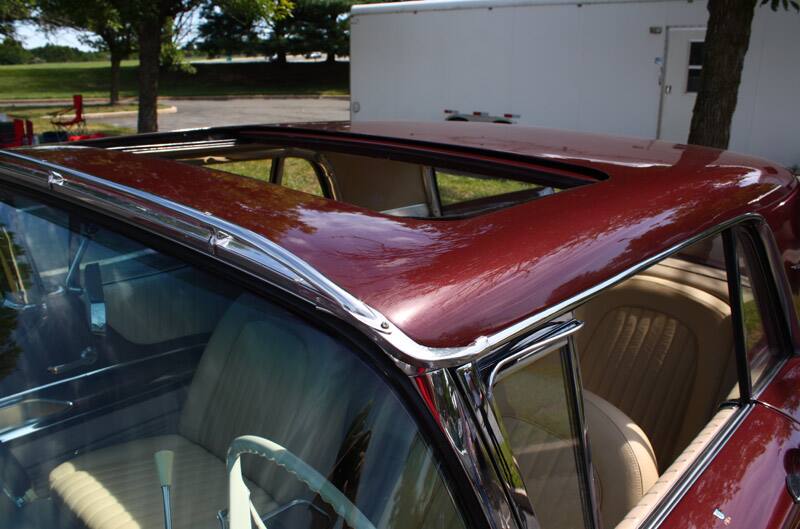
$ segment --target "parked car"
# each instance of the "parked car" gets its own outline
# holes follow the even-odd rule
[[[0,277],[4,299],[0,314],[0,431],[1,527],[86,529],[305,527],[493,529],[795,527],[800,517],[800,361],[795,357],[800,337],[795,307],[800,291],[797,180],[776,164],[721,151],[661,142],[475,123],[376,123],[231,127],[94,140],[80,145],[0,151]]]

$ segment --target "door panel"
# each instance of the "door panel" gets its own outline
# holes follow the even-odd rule
[[[691,119],[699,83],[699,76],[702,69],[702,43],[705,37],[705,28],[668,28],[666,61],[661,100],[661,113],[658,138],[668,141],[683,143],[687,141]]]
[[[792,460],[800,444],[800,427],[783,415],[760,404],[755,404],[744,421],[659,527],[668,528],[721,529],[727,528],[757,529],[798,527],[800,512],[790,497],[785,484],[788,467],[793,465]]]

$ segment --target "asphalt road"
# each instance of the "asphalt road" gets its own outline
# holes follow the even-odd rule
[[[160,103],[177,107],[177,113],[159,113],[159,130],[164,131],[180,129],[242,124],[281,123],[299,121],[326,121],[349,120],[349,104],[348,100],[332,99],[310,99],[241,99],[219,100],[180,100],[160,99]],[[101,122],[136,129],[136,116],[114,116],[105,118],[95,118],[97,122]]]

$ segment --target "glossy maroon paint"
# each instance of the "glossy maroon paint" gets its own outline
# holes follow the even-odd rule
[[[448,124],[382,123],[296,129],[296,134],[341,141],[399,145],[421,152],[433,149],[440,153],[451,145],[490,150],[471,153],[477,159],[512,153],[536,160],[549,159],[601,170],[610,176],[606,180],[574,188],[540,200],[464,220],[443,221],[394,218],[341,203],[322,199],[256,181],[164,160],[109,151],[82,149],[27,150],[22,152],[162,196],[217,215],[266,236],[312,264],[332,280],[378,310],[419,343],[437,347],[465,345],[568,298],[692,236],[743,213],[763,213],[777,229],[786,232],[784,258],[798,260],[785,250],[796,243],[796,222],[786,211],[796,208],[797,183],[787,171],[769,162],[720,151],[647,140],[610,137],[488,124]],[[263,130],[287,133],[295,129],[274,126]]]
[[[759,400],[781,411],[791,417],[800,424],[800,358],[794,357],[788,360],[770,383],[758,397]]]
[[[787,491],[785,483],[787,471],[800,471],[800,427],[782,414],[757,404],[749,415],[664,521],[663,527],[694,529],[778,529],[798,527],[800,512]],[[722,520],[713,514],[718,510],[723,514]]]

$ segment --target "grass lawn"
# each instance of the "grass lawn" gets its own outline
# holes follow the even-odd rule
[[[195,65],[196,73],[163,72],[160,78],[160,96],[265,95],[346,95],[349,90],[349,63],[339,63],[331,65],[323,63],[290,63],[282,66],[264,62],[260,63],[220,63]],[[81,94],[85,97],[108,97],[110,74],[110,65],[106,62],[83,62],[79,63],[54,63],[27,65],[0,66],[0,99],[68,98],[75,94]],[[124,97],[136,95],[138,62],[134,61],[124,61],[120,75],[121,82],[120,95]]]
[[[436,178],[441,204],[445,206],[471,200],[540,187],[535,184],[525,182],[496,178],[487,179],[449,173],[437,170]]]

